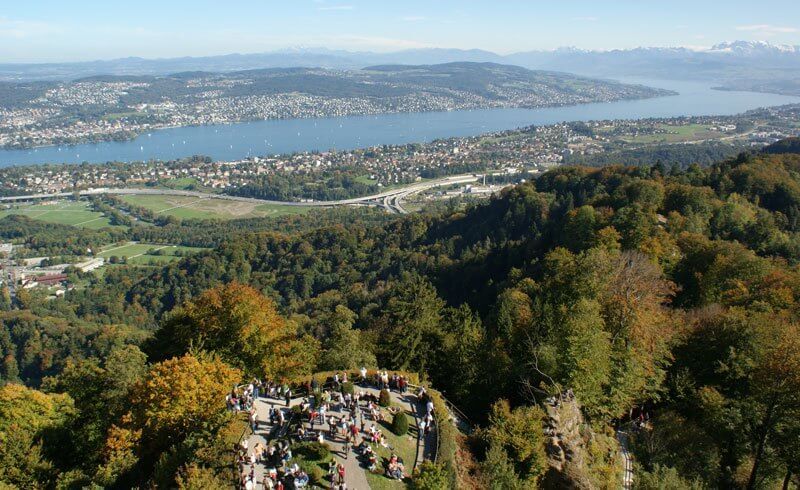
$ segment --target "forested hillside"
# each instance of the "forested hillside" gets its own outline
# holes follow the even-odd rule
[[[21,293],[13,305],[3,299],[0,380],[0,480],[19,486],[78,488],[91,482],[111,487],[152,484],[196,489],[225,483],[225,449],[238,420],[224,411],[224,396],[233,383],[254,377],[289,380],[319,370],[353,369],[373,361],[386,369],[419,372],[482,427],[460,441],[467,461],[459,469],[459,484],[481,488],[620,487],[621,468],[614,427],[629,430],[637,488],[765,488],[798,486],[800,435],[800,155],[785,151],[741,156],[709,166],[667,171],[664,167],[561,167],[478,205],[431,214],[416,214],[384,222],[353,214],[312,227],[286,226],[283,231],[235,230],[217,248],[152,271],[118,266],[52,302]],[[581,465],[553,467],[552,445],[541,428],[554,396],[571,393],[592,435],[581,443]],[[81,450],[63,452],[64,440]]]

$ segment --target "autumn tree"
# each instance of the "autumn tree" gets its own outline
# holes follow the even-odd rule
[[[51,438],[59,436],[55,433],[60,431],[75,413],[73,402],[69,395],[57,394],[48,394],[17,384],[6,384],[0,388],[0,481],[23,488],[37,488],[53,481],[56,473],[52,463],[44,453],[44,447]]]
[[[225,411],[225,396],[242,378],[242,372],[228,365],[218,358],[208,354],[187,354],[181,357],[173,358],[153,365],[145,377],[133,386],[130,400],[131,406],[131,426],[143,430],[143,438],[159,443],[178,440],[193,431],[202,428],[204,424],[216,420]]]
[[[252,287],[237,283],[229,283],[208,290],[179,308],[167,319],[151,345],[151,352],[160,359],[185,353],[193,346],[217,353],[226,362],[243,370],[249,374],[269,378],[287,377],[308,372],[315,366],[318,346],[314,340],[308,337],[298,337],[295,326],[279,315],[273,302]]]

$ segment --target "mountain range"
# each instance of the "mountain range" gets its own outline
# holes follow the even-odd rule
[[[232,71],[280,67],[314,67],[351,70],[373,65],[420,65],[467,61],[512,64],[531,69],[562,71],[593,77],[620,78],[628,77],[699,80],[712,80],[730,88],[749,85],[770,91],[770,86],[791,81],[800,77],[800,46],[777,45],[761,41],[736,41],[718,44],[708,49],[697,50],[681,47],[646,47],[622,50],[596,51],[573,48],[521,52],[504,55],[477,49],[470,50],[437,48],[415,49],[384,53],[321,49],[287,49],[263,53],[222,55],[218,56],[147,59],[134,57],[84,62],[30,64],[0,64],[0,80],[11,81],[59,80],[106,74],[117,75],[163,75],[186,71]]]

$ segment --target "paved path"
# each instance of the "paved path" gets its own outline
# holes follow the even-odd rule
[[[332,439],[328,437],[329,424],[315,423],[313,431],[322,430],[326,444],[330,447],[337,463],[342,463],[345,468],[345,480],[348,490],[366,490],[370,488],[366,476],[367,466],[351,449],[345,459],[344,438],[338,434]],[[248,446],[250,455],[258,442],[265,447],[277,437],[284,436],[287,428],[269,425],[269,412],[271,408],[276,407],[283,411],[288,425],[291,415],[290,408],[303,402],[301,397],[292,399],[288,408],[284,400],[261,397],[255,403],[260,427],[248,438]],[[425,406],[417,402],[416,396],[409,391],[404,395],[391,390],[392,404],[415,416],[410,421],[410,433],[416,436],[419,418],[425,415]],[[418,447],[416,461],[406,461],[406,473],[410,474],[415,466],[422,462],[424,458],[433,459],[436,449],[436,440],[435,431],[431,431],[425,438],[418,438]],[[261,490],[267,467],[260,463],[255,465],[256,487]],[[350,416],[350,412],[331,402],[331,409],[328,413],[339,419],[346,414]],[[356,391],[363,391],[378,397],[380,390],[375,388],[356,385]],[[305,416],[302,425],[308,431],[312,429]],[[372,425],[373,421],[367,416],[366,427]],[[248,464],[243,470],[246,474],[251,469]]]
[[[628,436],[626,432],[618,430],[616,434],[621,447],[621,451],[624,461],[624,470],[622,486],[623,490],[630,490],[633,486],[633,465],[631,456],[628,449]]]

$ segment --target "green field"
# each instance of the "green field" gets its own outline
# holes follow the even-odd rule
[[[13,214],[25,215],[31,218],[51,223],[70,225],[94,229],[112,226],[109,221],[102,213],[91,210],[88,202],[79,202],[62,200],[35,204],[19,204],[7,209],[0,210],[0,218]]]
[[[723,137],[724,133],[717,131],[712,131],[709,126],[699,124],[677,125],[667,125],[661,124],[658,128],[667,133],[645,134],[625,139],[631,143],[677,143]]]
[[[167,179],[159,181],[159,187],[171,189],[184,190],[203,190],[203,187],[198,180],[193,177],[184,177],[180,178]]]
[[[122,112],[110,113],[103,116],[102,115],[102,119],[112,121],[123,118],[129,117],[133,117],[146,116],[146,114],[140,112],[134,111],[126,111]]]
[[[150,195],[127,195],[121,197],[125,202],[149,209],[160,215],[177,217],[183,219],[231,219],[257,217],[276,216],[306,213],[313,208],[300,206],[263,204],[212,198],[201,198],[185,196]]]
[[[371,179],[369,175],[368,174],[364,174],[354,178],[354,180],[360,183],[367,185],[372,185],[376,184],[376,180]]]
[[[140,265],[162,265],[177,260],[187,255],[205,250],[205,248],[171,245],[136,243],[131,242],[124,244],[117,244],[105,247],[97,256],[102,257],[107,259],[113,256],[121,258],[125,256],[127,264]],[[160,253],[157,254],[151,254],[156,251]]]

